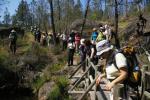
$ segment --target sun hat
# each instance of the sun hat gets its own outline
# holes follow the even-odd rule
[[[95,54],[99,56],[106,52],[108,52],[108,51],[113,49],[113,48],[112,44],[111,46],[108,40],[103,40],[99,42],[96,44],[96,46],[97,54]]]
[[[94,28],[93,27],[93,31],[96,31],[98,29]]]
[[[84,44],[85,40],[86,39],[81,39],[80,42],[80,44]]]
[[[10,32],[16,32],[14,29]]]

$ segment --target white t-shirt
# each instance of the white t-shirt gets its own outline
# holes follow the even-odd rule
[[[114,64],[110,64],[112,65],[107,65],[106,67],[106,71],[107,79],[116,79],[114,78],[118,77],[119,71]],[[125,56],[121,53],[117,53],[115,56],[115,58],[116,64],[119,69],[123,67],[127,67],[127,62]]]

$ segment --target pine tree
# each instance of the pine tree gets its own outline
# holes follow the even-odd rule
[[[9,25],[11,21],[10,14],[7,7],[6,8],[4,12],[4,18],[3,22],[7,27]]]

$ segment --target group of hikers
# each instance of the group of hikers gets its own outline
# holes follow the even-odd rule
[[[61,35],[60,33],[56,34],[56,38],[57,42],[61,43],[62,49],[63,51],[67,49],[68,58],[67,62],[68,66],[72,66],[74,61],[74,55],[75,53],[79,55],[80,55],[80,61],[81,62],[77,63],[82,65],[82,71],[85,72],[86,68],[85,63],[86,57],[89,57],[90,61],[95,65],[97,65],[100,61],[104,60],[105,61],[103,73],[97,78],[96,82],[97,86],[101,81],[105,76],[109,81],[105,86],[106,90],[107,90],[111,91],[110,98],[112,100],[115,93],[113,92],[114,86],[115,86],[119,83],[126,83],[124,84],[130,83],[126,80],[128,79],[129,81],[129,77],[131,77],[131,74],[135,74],[136,78],[139,77],[137,74],[133,73],[134,72],[138,73],[139,76],[140,69],[138,61],[136,57],[136,53],[134,49],[134,48],[126,46],[124,48],[120,49],[114,48],[116,47],[112,45],[111,41],[113,34],[115,34],[112,30],[111,25],[110,27],[107,23],[106,25],[101,25],[100,24],[98,28],[93,28],[90,39],[84,38],[82,36],[78,31],[73,30],[67,35],[64,31]],[[46,32],[45,34],[41,34],[40,30],[36,26],[31,28],[33,29],[31,30],[34,34],[34,40],[40,43],[42,39],[42,45],[47,45],[49,46],[53,41],[53,35]],[[10,46],[11,52],[15,54],[16,50],[16,47],[17,35],[15,30],[12,30],[9,36],[11,43],[10,41]],[[144,30],[143,29],[137,22],[137,27],[141,28],[141,29],[142,30],[137,30],[138,33]],[[127,98],[127,91],[123,97],[122,95],[122,99],[126,100]],[[94,77],[96,77],[94,73],[91,68],[90,74]],[[145,26],[146,20],[142,22],[143,27]],[[133,83],[133,87],[137,85]],[[141,15],[140,18],[144,18]],[[126,56],[130,54],[130,57]],[[130,67],[130,66],[135,66],[131,68]],[[143,19],[138,19],[141,20]],[[126,89],[126,84],[125,86]]]
[[[134,90],[132,91],[137,91],[136,95],[138,100],[140,100],[140,97],[138,91],[138,86],[140,85],[141,81],[141,76],[140,67],[136,54],[134,47],[127,45],[120,49],[118,49],[114,46],[113,46],[111,42],[112,36],[114,33],[109,25],[107,25],[107,24],[103,26],[101,24],[100,27],[96,29],[97,28],[93,28],[93,31],[91,35],[91,39],[86,39],[81,37],[78,32],[74,31],[73,31],[69,34],[68,43],[67,48],[68,46],[68,66],[74,65],[73,64],[73,60],[74,54],[75,52],[79,52],[80,57],[80,61],[79,64],[82,64],[82,71],[85,72],[86,68],[85,63],[86,57],[89,57],[91,62],[95,65],[100,64],[97,62],[103,61],[104,59],[105,62],[103,70],[104,68],[104,70],[102,74],[98,76],[98,77],[96,80],[96,84],[99,85],[101,81],[105,76],[109,81],[105,86],[105,89],[111,91],[110,96],[110,100],[114,100],[114,94],[115,96],[114,87],[119,83],[120,83],[124,84],[123,95],[121,95],[121,97],[123,100],[127,100],[128,98],[128,92],[129,86]],[[93,72],[91,68],[90,70],[90,74],[94,77],[96,77],[94,71]],[[80,38],[75,37],[78,35]]]

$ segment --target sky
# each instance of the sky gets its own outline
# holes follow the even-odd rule
[[[7,7],[9,12],[11,16],[14,14],[15,14],[15,9],[16,11],[21,0],[7,0],[8,2],[4,5],[1,7],[0,16],[1,16],[0,20],[4,19],[3,18],[3,15],[6,7]],[[25,0],[29,3],[33,0]]]
[[[2,6],[0,10],[1,10],[0,13],[0,17],[1,15],[0,20],[1,22],[3,19],[3,15],[6,7],[7,7],[9,12],[11,16],[14,14],[15,14],[15,9],[16,11],[21,0],[6,0],[9,2],[7,3],[6,4]],[[85,5],[85,1],[88,1],[86,0],[81,0],[81,3]],[[33,0],[26,0],[28,3],[28,4]]]

